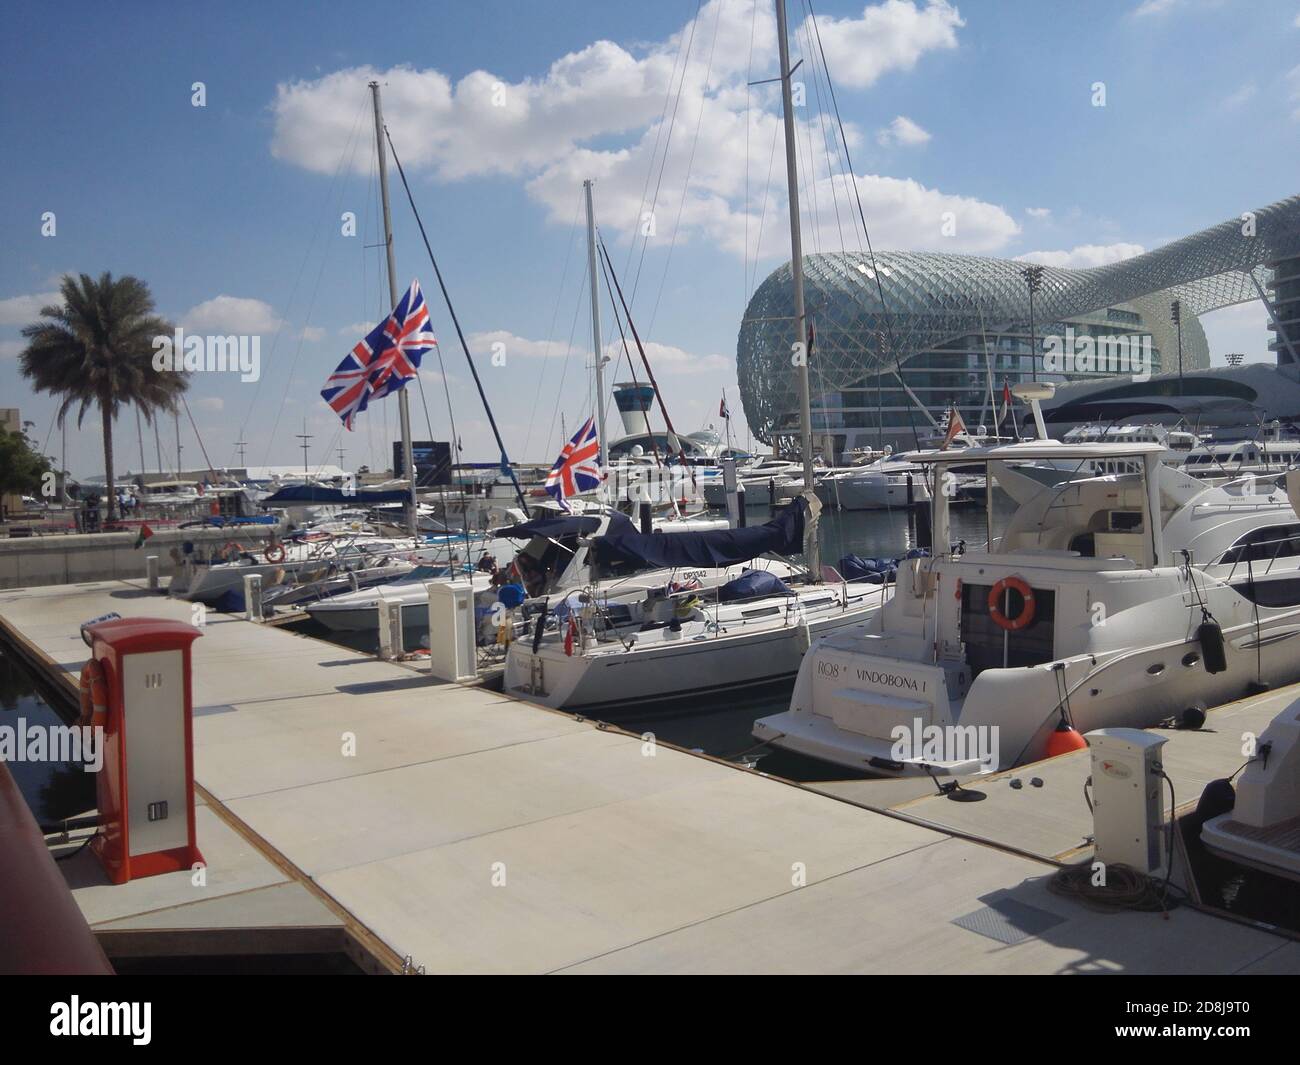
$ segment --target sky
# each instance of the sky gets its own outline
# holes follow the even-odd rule
[[[242,439],[248,464],[301,463],[298,434],[309,435],[307,462],[386,468],[398,420],[395,400],[372,406],[347,433],[318,391],[351,346],[388,313],[368,80],[380,81],[386,122],[512,460],[547,462],[592,409],[592,356],[581,182],[593,178],[596,218],[675,425],[683,432],[715,424],[722,393],[739,416],[734,346],[751,291],[789,256],[778,86],[766,82],[777,72],[773,5],[740,0],[610,4],[484,0],[477,3],[17,3],[6,4],[0,66],[0,406],[19,408],[39,446],[57,459],[62,446],[52,397],[34,394],[17,367],[22,335],[67,273],[135,275],[149,284],[160,313],[191,334],[260,337],[258,380],[226,372],[193,375],[181,435],[184,465],[236,465]],[[1128,257],[1294,194],[1300,166],[1300,4],[1294,0],[967,0],[820,1],[788,0],[793,58],[824,52],[852,158],[852,179],[836,139],[828,91],[808,62],[799,125],[805,252],[856,250],[848,182],[856,185],[876,249],[952,250],[1084,267]],[[389,160],[398,290],[419,279],[440,344],[410,391],[415,438],[461,439],[466,460],[495,460],[490,428],[399,178]],[[1265,310],[1257,301],[1202,317],[1216,365],[1231,351],[1268,360]],[[95,417],[67,433],[67,465],[78,475],[103,472],[102,444]],[[135,414],[128,411],[114,430],[119,469],[141,467]],[[600,307],[613,379],[629,377],[603,285]],[[163,426],[164,465],[175,464],[176,426]],[[145,427],[145,468],[156,466],[154,435]]]

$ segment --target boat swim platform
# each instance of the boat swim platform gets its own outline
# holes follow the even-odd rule
[[[1091,772],[1090,751],[1085,749],[978,778],[957,777],[961,786],[984,795],[983,801],[952,802],[927,778],[856,780],[807,783],[805,787],[876,811],[892,813],[922,825],[961,836],[966,836],[1057,863],[1080,862],[1091,855],[1092,816],[1084,797],[1084,784]],[[1230,776],[1248,760],[1243,751],[1247,732],[1257,737],[1286,706],[1300,697],[1298,684],[1209,709],[1204,726],[1196,730],[1158,728],[1146,730],[1167,739],[1160,756],[1165,770],[1173,783],[1179,816],[1195,806],[1208,782]],[[1166,816],[1170,808],[1167,788],[1163,794]]]
[[[898,795],[900,810],[865,806],[858,781],[802,786],[473,686],[439,683],[423,671],[211,611],[193,653],[195,769],[199,786],[198,843],[208,863],[203,887],[186,871],[110,887],[89,852],[62,864],[79,904],[112,957],[179,940],[196,953],[243,953],[264,940],[319,942],[341,937],[370,970],[441,972],[713,972],[1193,973],[1300,972],[1300,944],[1264,929],[1183,906],[1168,914],[1101,913],[1050,893],[1045,885],[1058,866],[1043,856],[1067,853],[1083,834],[1083,821],[1031,820],[985,781],[990,799],[969,804]],[[78,626],[103,613],[190,619],[191,604],[146,591],[141,581],[113,581],[0,592],[0,637],[72,698],[86,651]],[[1198,773],[1226,777],[1241,761],[1205,748]],[[1057,794],[1057,784],[1031,790],[1027,778],[1055,772],[1042,764],[1020,770],[1029,799]],[[944,822],[981,806],[987,810],[982,826]],[[1058,789],[1082,805],[1082,778]],[[1199,795],[1190,778],[1178,787],[1180,804]],[[343,756],[346,734],[355,736],[355,756]]]

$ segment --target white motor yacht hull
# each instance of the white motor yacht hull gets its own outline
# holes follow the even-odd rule
[[[1256,690],[1300,681],[1300,609],[1262,612],[1257,626],[1247,602],[1234,611],[1218,606],[1219,617],[1239,619],[1223,629],[1226,669],[1209,674],[1194,620],[1188,623],[1181,638],[1107,652],[1085,653],[1026,667],[986,669],[971,681],[968,669],[870,653],[870,645],[883,640],[882,653],[888,650],[890,637],[851,632],[815,645],[805,659],[788,710],[756,721],[754,738],[847,768],[888,775],[992,772],[1049,757],[1048,742],[1061,720],[1062,690],[1068,691],[1067,716],[1078,733],[1109,727],[1149,728],[1179,717],[1191,707],[1208,708],[1238,699]],[[898,742],[919,732],[933,726],[950,729],[949,736],[971,743],[970,750],[924,759]],[[1159,632],[1161,612],[1176,609],[1167,603],[1153,603],[1137,617],[1109,621],[1138,631]],[[977,767],[973,754],[977,741],[996,758]]]
[[[910,490],[905,478],[894,475],[865,474],[842,477],[827,477],[819,484],[817,490],[818,497],[826,504],[844,510],[870,510],[903,508],[909,504],[928,503],[931,497],[924,480],[919,474],[914,476]]]

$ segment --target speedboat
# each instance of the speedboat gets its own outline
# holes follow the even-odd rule
[[[504,690],[543,705],[573,710],[634,706],[773,682],[793,675],[811,639],[861,622],[884,601],[890,590],[882,584],[816,581],[783,559],[802,551],[808,497],[801,497],[763,526],[690,536],[609,535],[593,539],[593,558],[605,569],[626,565],[662,567],[657,585],[635,588],[617,580],[601,582],[565,604],[548,631],[539,620],[533,636],[514,642],[507,653]]]
[[[955,548],[899,564],[894,595],[869,621],[816,642],[803,661],[788,710],[756,721],[753,734],[773,745],[861,771],[887,774],[988,772],[1045,757],[1057,747],[1054,733],[1112,727],[1149,727],[1264,686],[1300,681],[1300,526],[1289,494],[1272,481],[1246,478],[1215,488],[1162,463],[1164,447],[1156,443],[1070,445],[1040,439],[1014,445],[915,455],[940,478],[951,463],[983,465],[990,483],[1017,504],[1009,519],[997,518],[990,490],[983,550]],[[1137,463],[1141,472],[1105,475],[1046,486],[1018,471],[1017,465],[1083,460]],[[934,545],[949,544],[949,497],[941,491],[931,501]],[[920,736],[947,743],[922,748]],[[984,755],[969,757],[974,740]]]

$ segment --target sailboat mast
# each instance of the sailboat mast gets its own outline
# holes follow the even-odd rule
[[[387,273],[391,307],[396,308],[398,301],[387,172],[387,160],[384,139],[380,87],[376,80],[369,83],[373,99],[378,168],[387,263]],[[418,536],[416,477],[413,461],[408,390],[402,388],[398,393],[403,465],[410,484],[410,496],[408,506],[408,528],[412,536]]]
[[[796,342],[802,354],[797,366],[799,386],[805,492],[814,491],[814,473],[807,340],[808,336],[805,309],[795,133],[785,0],[776,0],[776,10],[784,123],[784,131],[791,237],[791,257]],[[808,564],[813,580],[820,580],[820,549],[817,536],[810,538]]]
[[[607,442],[605,428],[604,375],[598,291],[598,271],[593,201],[592,197],[593,181],[589,179],[584,181],[589,259],[588,268],[590,283],[590,296],[592,323],[592,339],[595,362],[595,398],[598,438],[598,463],[602,469],[607,463]]]

